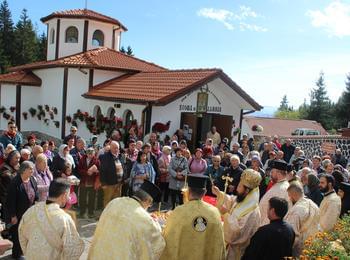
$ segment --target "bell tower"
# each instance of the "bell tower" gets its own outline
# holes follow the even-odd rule
[[[107,47],[119,51],[122,31],[123,32],[127,31],[127,28],[115,19],[87,9],[77,9],[58,12],[55,12],[45,17],[41,18],[41,21],[47,25],[47,60],[54,60],[63,57],[83,52],[100,47]]]

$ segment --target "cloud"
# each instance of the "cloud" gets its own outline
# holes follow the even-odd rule
[[[350,4],[346,4],[339,1],[334,1],[327,6],[324,10],[310,10],[305,14],[311,18],[311,22],[314,27],[323,29],[331,36],[342,37],[346,36],[350,36]]]
[[[223,9],[206,8],[202,8],[196,12],[198,16],[210,19],[215,20],[222,23],[228,30],[233,30],[237,27],[242,31],[247,31],[245,30],[260,32],[266,32],[267,28],[253,24],[249,23],[247,20],[259,18],[263,17],[262,15],[258,14],[249,7],[245,6],[240,6],[238,12],[233,12],[229,10]]]

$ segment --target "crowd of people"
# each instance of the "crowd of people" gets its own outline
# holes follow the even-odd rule
[[[101,146],[94,135],[88,143],[79,136],[77,127],[73,126],[57,149],[53,140],[43,140],[39,143],[34,134],[28,135],[26,143],[12,120],[0,138],[0,190],[1,218],[7,225],[2,235],[10,238],[13,243],[12,258],[23,259],[23,254],[29,259],[35,259],[36,250],[47,247],[46,253],[39,259],[78,259],[85,246],[76,230],[74,221],[61,208],[75,210],[80,218],[95,218],[99,221],[89,255],[89,259],[100,259],[101,255],[114,259],[222,259],[279,259],[286,256],[299,256],[303,249],[304,241],[318,231],[326,232],[332,230],[337,220],[350,210],[350,191],[348,161],[338,148],[333,155],[307,157],[301,147],[295,146],[289,138],[282,143],[277,136],[269,137],[256,147],[254,141],[245,134],[239,142],[230,142],[228,138],[221,138],[214,125],[203,143],[191,153],[186,138],[181,129],[161,140],[155,131],[141,138],[134,128],[124,133],[116,128]],[[144,211],[152,206],[152,202],[160,202],[163,208],[173,209],[167,220],[162,234],[158,222],[165,222],[164,218],[150,215]],[[215,198],[215,207],[201,201],[209,198]],[[122,244],[117,234],[130,234]],[[198,247],[194,253],[190,248],[194,246]],[[146,241],[136,241],[137,236]],[[102,215],[97,214],[103,209]]]

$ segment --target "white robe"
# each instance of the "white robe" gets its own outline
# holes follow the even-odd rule
[[[252,237],[259,227],[260,223],[260,213],[258,204],[259,202],[259,190],[257,187],[255,190],[251,191],[243,201],[237,204],[236,196],[230,196],[221,192],[218,198],[217,206],[222,214],[224,212],[224,235],[225,241],[228,245],[228,252],[227,259],[232,259],[239,260],[243,255],[247,246],[249,245],[251,237]]]
[[[269,207],[269,202],[270,198],[275,197],[283,198],[287,200],[290,203],[288,195],[287,190],[289,186],[289,182],[287,180],[283,180],[279,182],[274,184],[265,194],[262,198],[259,204],[260,211],[261,217],[261,221],[260,226],[263,226],[269,224],[270,222],[267,215]]]
[[[318,232],[319,218],[320,220],[319,210],[318,206],[311,200],[306,198],[301,198],[291,207],[289,211],[285,217],[285,221],[292,225],[293,229],[295,233],[295,240],[293,248],[293,256],[298,257],[301,255],[304,245],[305,240],[309,237],[317,233]]]
[[[341,209],[341,200],[339,196],[334,192],[332,193],[324,196],[324,197],[320,205],[320,230],[323,232],[327,232],[333,229],[340,215]]]
[[[58,204],[54,203],[46,205],[46,202],[40,202],[28,209],[22,218],[19,227],[19,239],[24,255],[27,260],[64,260],[62,259],[72,260],[79,259],[83,252],[84,248],[84,242],[80,237],[76,229],[75,224],[71,217],[60,208]]]

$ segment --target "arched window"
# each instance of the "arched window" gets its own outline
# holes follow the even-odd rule
[[[50,31],[50,37],[49,35],[50,38],[50,42],[49,40],[50,44],[54,44],[55,40],[55,29],[52,28]]]
[[[131,124],[131,122],[134,118],[133,114],[130,110],[126,110],[124,113],[124,118],[125,126],[130,126]]]
[[[97,30],[93,33],[92,44],[94,46],[103,46],[104,44],[104,35],[102,31],[101,30]]]
[[[116,112],[114,108],[109,108],[107,112],[107,117],[110,119],[114,119],[115,117],[115,112]]]
[[[66,29],[65,42],[68,43],[78,43],[78,29],[76,27],[72,26],[71,26]]]

